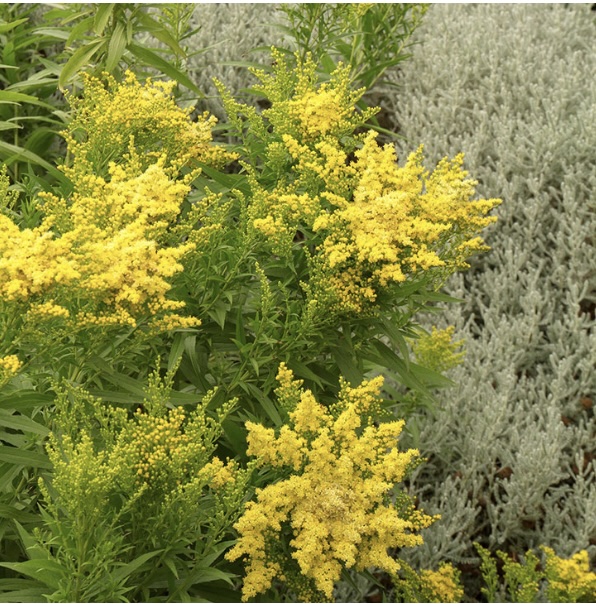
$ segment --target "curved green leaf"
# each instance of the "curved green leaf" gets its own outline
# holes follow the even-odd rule
[[[118,22],[110,38],[108,46],[108,52],[105,67],[107,72],[111,73],[118,64],[126,48],[127,41],[125,27],[121,22]]]
[[[9,90],[0,90],[0,103],[19,104],[24,102],[36,105],[42,106],[49,109],[54,109],[51,105],[39,100],[37,97],[30,95]]]
[[[24,18],[8,23],[4,23],[0,24],[0,34],[8,32],[25,22],[28,21],[28,18]]]
[[[66,85],[82,67],[86,65],[95,54],[106,44],[106,40],[102,39],[90,43],[76,50],[64,66],[61,71],[58,84],[62,90]]]
[[[9,164],[20,159],[24,159],[45,169],[56,179],[63,184],[67,184],[69,181],[65,175],[49,163],[36,154],[21,147],[0,141],[0,157],[5,157],[4,163]]]
[[[32,467],[48,469],[52,469],[52,464],[48,458],[43,454],[36,452],[2,445],[0,448],[0,461],[16,465],[21,465],[27,467]]]
[[[93,29],[96,34],[101,35],[105,28],[111,15],[112,15],[115,4],[113,3],[107,3],[105,4],[101,4],[97,7],[94,19],[94,25]]]
[[[204,94],[200,90],[184,73],[180,71],[153,51],[133,43],[128,46],[128,49],[132,54],[146,63],[156,68],[172,79],[185,86],[203,98]]]

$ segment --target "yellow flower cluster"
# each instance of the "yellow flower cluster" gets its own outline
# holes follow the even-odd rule
[[[297,69],[289,70],[286,59],[281,51],[272,47],[271,52],[274,65],[273,75],[261,70],[255,69],[251,71],[262,83],[255,88],[264,93],[272,103],[271,107],[263,112],[263,116],[269,121],[278,137],[288,134],[300,142],[314,142],[328,137],[337,138],[352,133],[354,129],[366,122],[378,109],[368,109],[363,112],[357,111],[355,105],[366,90],[350,90],[350,67],[339,66],[331,75],[328,82],[317,86],[316,64],[309,55],[303,62],[296,52]]]
[[[0,375],[3,380],[16,374],[22,366],[22,363],[16,355],[7,355],[0,358]]]
[[[352,178],[352,199],[328,198],[338,209],[320,215],[315,221],[313,229],[326,237],[321,247],[321,268],[318,280],[321,287],[330,282],[342,309],[360,312],[377,298],[379,292],[391,284],[404,282],[410,274],[439,267],[443,276],[468,266],[465,261],[473,253],[487,249],[477,233],[497,218],[485,216],[500,200],[471,200],[476,182],[466,179],[467,174],[462,168],[463,156],[458,156],[452,161],[442,160],[432,174],[427,174],[422,167],[422,148],[410,155],[404,167],[398,165],[394,149],[389,145],[379,146],[376,141],[376,132],[367,133],[363,147],[355,152],[356,161],[350,165],[346,178]]]
[[[252,470],[241,470],[235,461],[224,461],[212,456],[222,432],[222,423],[234,404],[233,400],[221,406],[213,418],[206,411],[212,397],[207,396],[189,412],[180,407],[170,408],[169,400],[173,371],[161,378],[157,370],[149,379],[142,406],[131,418],[125,409],[107,405],[81,388],[66,384],[59,388],[53,427],[47,446],[48,456],[53,465],[51,490],[41,481],[40,485],[47,507],[52,514],[65,520],[81,538],[86,538],[99,522],[115,527],[126,548],[140,552],[173,545],[185,534],[185,543],[191,543],[198,538],[221,541],[239,515]],[[143,535],[141,542],[135,542],[131,534]]]
[[[399,421],[374,425],[370,413],[377,404],[382,378],[375,378],[353,389],[344,383],[337,403],[329,410],[318,403],[310,391],[302,391],[289,369],[283,363],[277,376],[280,386],[277,391],[282,407],[294,409],[289,413],[290,421],[277,432],[248,421],[248,454],[257,457],[257,463],[292,472],[290,476],[257,491],[257,500],[248,503],[244,514],[235,526],[240,534],[239,542],[227,555],[228,560],[248,557],[243,593],[244,600],[267,590],[275,576],[283,581],[285,569],[291,562],[269,555],[268,543],[278,541],[286,528],[290,530],[291,555],[304,577],[308,578],[327,599],[331,599],[334,583],[339,579],[343,567],[361,570],[373,566],[395,573],[401,565],[387,553],[388,548],[414,546],[422,543],[422,537],[414,532],[430,525],[435,519],[420,512],[391,504],[390,494],[394,485],[402,480],[419,455],[417,450],[398,451],[397,440],[405,422]]]
[[[195,438],[205,424],[202,415],[196,415],[189,420],[183,408],[178,407],[169,411],[163,416],[145,413],[138,409],[135,416],[135,421],[128,424],[122,432],[118,443],[113,453],[113,458],[124,460],[122,465],[126,465],[136,475],[138,485],[145,483],[153,487],[162,487],[167,484],[173,487],[187,477],[193,468],[201,467],[207,463],[208,453],[201,438]]]
[[[87,511],[97,515],[105,511],[106,498],[113,487],[119,474],[121,468],[108,462],[108,455],[106,451],[97,451],[92,439],[88,433],[83,432],[77,443],[68,435],[61,437],[60,442],[52,432],[47,447],[48,456],[54,467],[52,486],[55,491],[65,495],[62,504],[65,512],[76,516],[79,505],[84,502]],[[40,479],[40,488],[48,503],[51,499],[47,488]]]
[[[170,286],[168,279],[183,268],[179,260],[195,246],[189,242],[174,247],[165,245],[164,239],[170,224],[176,221],[189,187],[183,183],[170,180],[163,170],[164,159],[160,159],[138,176],[132,176],[123,168],[112,164],[110,171],[111,181],[89,174],[85,179],[84,194],[75,191],[68,201],[49,194],[44,195],[46,216],[39,228],[22,230],[6,216],[0,216],[0,296],[9,301],[25,301],[42,296],[49,297],[49,301],[33,304],[29,312],[39,317],[69,317],[69,310],[65,307],[77,297],[85,301],[75,322],[79,325],[135,324],[135,319],[144,314],[153,315],[178,309],[181,303],[166,299]],[[198,325],[200,320],[171,315],[166,321],[168,327]],[[61,296],[66,296],[63,305],[58,302]]]
[[[136,326],[139,320],[148,320],[153,331],[198,326],[200,320],[177,313],[185,304],[167,298],[172,277],[183,269],[181,260],[218,227],[213,220],[198,220],[211,210],[205,206],[219,201],[217,195],[206,195],[205,202],[189,212],[189,220],[181,217],[181,208],[190,189],[189,183],[198,173],[197,163],[218,164],[233,157],[213,145],[211,130],[215,119],[204,116],[193,122],[189,111],[177,107],[171,94],[174,84],[148,81],[141,85],[132,73],[127,73],[122,84],[105,75],[105,82],[86,75],[83,98],[71,100],[74,117],[65,136],[73,166],[63,168],[74,184],[73,193],[66,199],[49,193],[41,194],[45,218],[36,228],[22,229],[7,214],[0,214],[0,299],[10,303],[29,303],[28,320],[66,319],[74,327],[122,325]],[[192,170],[180,178],[179,171],[188,165]],[[5,190],[8,180],[3,176],[0,185]]]
[[[450,326],[443,330],[438,330],[434,325],[430,334],[424,334],[417,340],[413,341],[412,347],[418,363],[430,369],[441,372],[446,371],[460,364],[465,355],[465,352],[457,352],[457,349],[464,345],[464,340],[453,342],[452,338],[456,327]]]
[[[567,560],[558,557],[551,548],[543,546],[542,549],[546,556],[546,563],[545,574],[548,581],[547,593],[548,601],[553,602],[565,602],[594,601],[596,597],[596,573],[590,571],[590,563],[587,550],[582,550]]]
[[[228,459],[225,464],[217,457],[214,457],[211,462],[207,463],[198,473],[199,478],[206,478],[211,488],[217,490],[222,488],[235,482],[237,478],[237,474],[239,469],[237,462]]]
[[[494,199],[473,200],[476,185],[462,168],[463,156],[442,160],[431,174],[424,170],[422,148],[411,154],[403,167],[398,165],[395,150],[391,145],[378,145],[376,132],[354,134],[377,110],[371,109],[359,112],[357,105],[363,90],[350,91],[349,69],[341,67],[332,74],[329,82],[317,86],[316,70],[311,60],[297,61],[297,69],[290,70],[281,53],[273,51],[274,74],[254,71],[263,84],[256,88],[266,95],[273,105],[263,112],[259,123],[255,114],[250,114],[249,121],[255,134],[263,138],[267,152],[266,165],[260,176],[254,168],[249,176],[252,194],[247,213],[249,226],[265,237],[275,254],[284,255],[303,242],[313,252],[308,288],[309,297],[341,313],[361,313],[375,308],[381,293],[421,271],[433,270],[433,280],[440,283],[455,270],[467,267],[466,259],[473,254],[487,249],[478,233],[497,218],[486,215],[501,201]],[[242,105],[227,102],[231,110],[242,111]],[[265,176],[271,173],[276,175],[273,186]]]
[[[127,71],[122,82],[117,82],[113,76],[106,74],[100,79],[87,74],[83,74],[85,90],[83,97],[69,99],[73,112],[73,119],[64,135],[71,153],[75,158],[75,167],[64,171],[73,178],[79,170],[89,173],[104,174],[110,161],[118,161],[134,147],[142,159],[141,170],[145,169],[160,158],[165,157],[165,168],[172,176],[185,166],[196,167],[196,162],[212,165],[220,165],[236,157],[212,144],[212,128],[218,120],[206,113],[198,117],[196,121],[191,121],[192,108],[183,109],[177,106],[172,95],[176,83],[147,80],[142,85],[131,71]],[[82,129],[87,137],[79,141],[78,133]]]
[[[314,139],[336,131],[348,115],[338,91],[330,88],[327,84],[322,84],[318,91],[307,90],[301,97],[290,101],[290,116],[300,123],[300,129],[306,139]]]
[[[459,583],[458,579],[457,572],[451,564],[442,564],[438,571],[424,570],[420,571],[419,575],[421,584],[424,590],[430,597],[429,601],[438,602],[460,602],[464,594],[463,589]]]

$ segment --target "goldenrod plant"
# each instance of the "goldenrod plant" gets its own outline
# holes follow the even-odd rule
[[[39,585],[45,601],[63,602],[118,601],[151,601],[157,597],[180,601],[188,600],[190,587],[198,583],[209,592],[209,582],[231,583],[232,574],[218,569],[216,561],[228,545],[229,526],[239,517],[251,470],[241,470],[234,461],[223,461],[214,454],[223,419],[232,410],[234,402],[224,405],[212,416],[207,411],[208,397],[190,411],[169,405],[167,375],[164,381],[155,374],[150,378],[145,397],[130,416],[126,409],[107,406],[81,388],[66,384],[57,387],[58,393],[47,450],[53,473],[39,481],[42,526],[30,534],[18,524],[29,561],[0,564],[31,578],[28,584]],[[200,593],[201,588],[195,588],[194,597]]]
[[[380,146],[369,132],[355,133],[375,111],[355,107],[364,90],[352,91],[346,69],[338,68],[328,83],[319,83],[310,59],[292,69],[276,51],[274,74],[258,73],[272,107],[260,113],[222,93],[241,144],[229,152],[212,142],[213,118],[177,108],[169,84],[148,80],[141,84],[130,71],[120,83],[112,76],[84,76],[83,94],[71,97],[72,119],[64,134],[68,151],[61,168],[69,187],[39,195],[39,224],[24,228],[5,175],[2,182],[4,200],[1,275],[4,383],[7,398],[41,390],[54,413],[35,408],[30,418],[15,410],[8,417],[37,436],[27,441],[12,440],[15,451],[4,458],[22,484],[9,498],[13,505],[31,506],[30,488],[36,488],[35,503],[44,510],[35,526],[17,525],[11,541],[20,541],[29,560],[3,562],[3,566],[38,581],[30,588],[60,602],[98,598],[136,601],[176,595],[206,597],[204,582],[231,582],[218,543],[233,539],[233,524],[255,486],[261,489],[236,526],[241,538],[227,560],[249,555],[244,594],[246,598],[268,589],[263,576],[281,579],[267,549],[246,546],[254,516],[275,493],[306,492],[309,483],[330,501],[319,507],[321,530],[331,531],[329,547],[319,542],[315,508],[298,495],[267,516],[292,524],[294,556],[284,557],[290,588],[302,598],[330,597],[343,572],[377,566],[396,576],[401,567],[389,548],[419,545],[431,519],[393,488],[404,479],[416,451],[399,452],[396,443],[404,424],[395,402],[379,399],[382,376],[366,381],[366,373],[390,365],[422,397],[442,376],[410,361],[405,336],[412,337],[415,312],[440,296],[432,292],[475,251],[484,249],[477,234],[494,219],[486,215],[498,200],[472,200],[474,188],[458,160],[442,162],[431,175],[422,170],[420,150],[401,168],[390,146]],[[149,349],[166,356],[168,390],[159,387],[147,361],[135,367]],[[276,471],[263,478],[238,464],[256,454],[256,465],[270,464]],[[215,537],[209,537],[208,509],[221,508]],[[241,173],[224,174],[221,166],[240,158]],[[214,504],[208,487],[224,489],[224,501]],[[381,230],[382,214],[395,215],[391,229]],[[273,365],[284,359],[277,394]],[[299,387],[292,372],[309,385],[298,401]],[[344,506],[347,524],[334,517],[336,506]],[[363,484],[359,497],[352,496],[355,480]],[[27,585],[15,579],[7,594]],[[168,406],[189,403],[194,412]],[[277,430],[282,441],[264,442]],[[311,526],[298,519],[311,512]],[[203,575],[190,570],[206,563]],[[202,550],[204,539],[216,549]],[[47,573],[38,575],[40,558]]]
[[[480,556],[482,577],[485,584],[481,590],[487,602],[590,602],[596,598],[596,573],[590,571],[588,551],[583,550],[566,559],[557,556],[551,547],[541,546],[541,557],[532,551],[526,552],[522,560],[515,560],[499,549],[495,556],[479,544],[474,544]],[[501,574],[496,564],[499,560],[501,564]]]
[[[329,409],[318,403],[310,391],[301,389],[301,382],[295,380],[292,372],[282,363],[277,376],[279,403],[288,414],[289,421],[278,431],[248,421],[248,455],[256,457],[257,466],[270,466],[281,479],[257,491],[256,501],[248,503],[244,514],[235,526],[240,535],[239,541],[226,556],[230,561],[245,555],[248,561],[243,587],[243,601],[266,591],[276,579],[286,582],[302,601],[332,600],[334,586],[344,569],[353,567],[363,570],[373,566],[394,574],[400,570],[400,563],[388,555],[389,548],[415,546],[422,542],[422,537],[416,533],[436,520],[415,509],[408,497],[392,489],[402,481],[419,454],[416,450],[398,451],[397,441],[404,424],[403,420],[374,425],[377,416],[382,378],[378,377],[353,388],[344,383],[337,402]]]

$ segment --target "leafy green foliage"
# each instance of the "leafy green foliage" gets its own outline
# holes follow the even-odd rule
[[[362,4],[316,3],[283,4],[280,8],[285,14],[289,24],[283,29],[293,38],[303,61],[309,52],[325,74],[330,74],[340,61],[349,66],[351,78],[355,85],[370,90],[382,77],[386,70],[398,65],[410,56],[405,52],[411,43],[410,39],[429,6],[421,4],[377,3]]]

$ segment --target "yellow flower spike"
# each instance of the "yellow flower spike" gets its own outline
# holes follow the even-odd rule
[[[317,402],[311,392],[307,390],[301,394],[299,403],[293,412],[289,414],[297,433],[302,434],[306,434],[310,432],[315,432],[331,420],[331,416],[326,412],[324,407]]]

